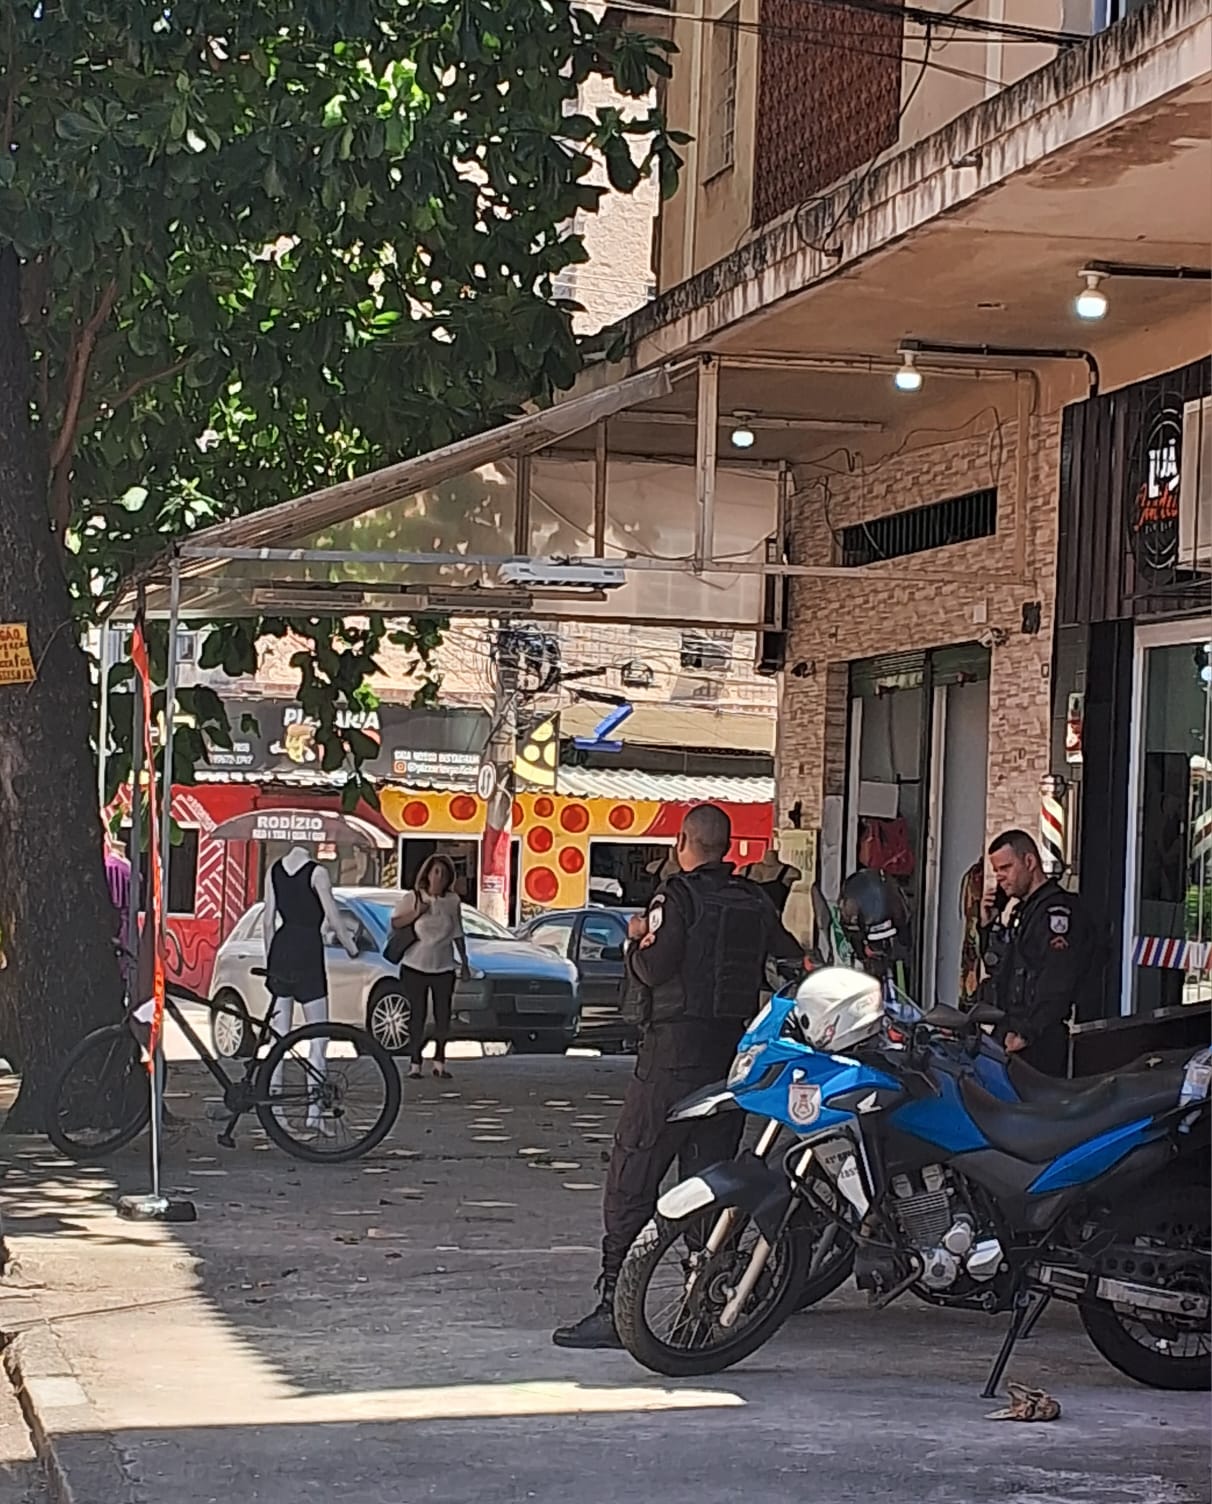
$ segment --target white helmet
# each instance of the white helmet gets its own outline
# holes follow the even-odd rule
[[[795,1011],[805,1039],[815,1049],[839,1052],[850,1048],[877,1033],[885,1013],[880,982],[868,974],[844,967],[828,967],[813,972],[801,982],[796,992]]]

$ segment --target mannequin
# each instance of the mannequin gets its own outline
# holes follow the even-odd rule
[[[741,875],[761,886],[771,900],[781,918],[792,887],[802,879],[803,873],[797,868],[782,861],[776,848],[771,845],[759,861],[741,869]]]
[[[327,1022],[329,1012],[327,980],[324,961],[323,930],[326,924],[352,959],[358,951],[337,909],[327,871],[314,861],[306,848],[297,845],[267,870],[263,898],[263,933],[274,1030],[283,1035],[292,1027],[294,1003],[299,1005],[306,1023]],[[322,1079],[326,1073],[325,1040],[321,1038],[310,1041],[310,1064]],[[314,1104],[308,1110],[308,1127],[322,1133],[330,1132]],[[272,1084],[276,1089],[280,1083],[280,1070]]]

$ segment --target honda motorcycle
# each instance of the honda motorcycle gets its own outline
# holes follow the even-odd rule
[[[742,1039],[727,1081],[688,1097],[674,1112],[685,1120],[739,1109],[766,1120],[755,1149],[671,1188],[628,1255],[616,1290],[615,1321],[626,1350],[653,1371],[681,1377],[721,1371],[763,1346],[799,1304],[828,1254],[822,1223],[851,1255],[857,1282],[880,1307],[909,1291],[936,1305],[1011,1316],[984,1393],[994,1395],[1016,1341],[1054,1297],[1076,1304],[1088,1335],[1105,1359],[1137,1381],[1159,1388],[1208,1388],[1212,1252],[1208,1186],[1212,1051],[1082,1082],[1050,1083],[1038,1100],[1020,1100],[1013,1077],[1031,1086],[1031,1077],[993,1052],[971,1016],[948,1008],[890,1010],[878,978],[829,967],[772,999]],[[771,1151],[785,1133],[791,1145],[776,1156]]]

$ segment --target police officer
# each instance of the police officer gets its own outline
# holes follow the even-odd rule
[[[1013,829],[1000,834],[988,848],[996,889],[985,892],[981,910],[981,944],[995,1003],[1007,1015],[999,1030],[1004,1048],[1046,1074],[1065,1076],[1068,1064],[1068,1015],[1083,989],[1097,983],[1101,957],[1092,928],[1077,898],[1045,874],[1036,841],[1025,831]]]
[[[644,914],[632,917],[627,965],[631,980],[639,987],[641,1039],[634,1078],[629,1085],[615,1134],[603,1203],[605,1230],[598,1306],[580,1321],[552,1334],[558,1347],[618,1348],[613,1313],[614,1288],[630,1245],[654,1213],[662,1179],[677,1156],[683,1177],[736,1155],[743,1123],[741,1114],[728,1113],[692,1124],[666,1122],[670,1109],[686,1095],[725,1076],[747,1022],[757,1010],[768,956],[801,960],[804,951],[782,924],[772,903],[756,884],[735,875],[724,858],[731,841],[731,821],[722,809],[706,803],[688,812],[675,849],[680,870],[661,884]]]

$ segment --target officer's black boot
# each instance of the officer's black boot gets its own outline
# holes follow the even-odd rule
[[[556,1329],[552,1340],[558,1347],[574,1349],[620,1349],[622,1345],[615,1326],[613,1310],[615,1287],[615,1280],[604,1277],[598,1284],[600,1299],[594,1310],[574,1324]]]

